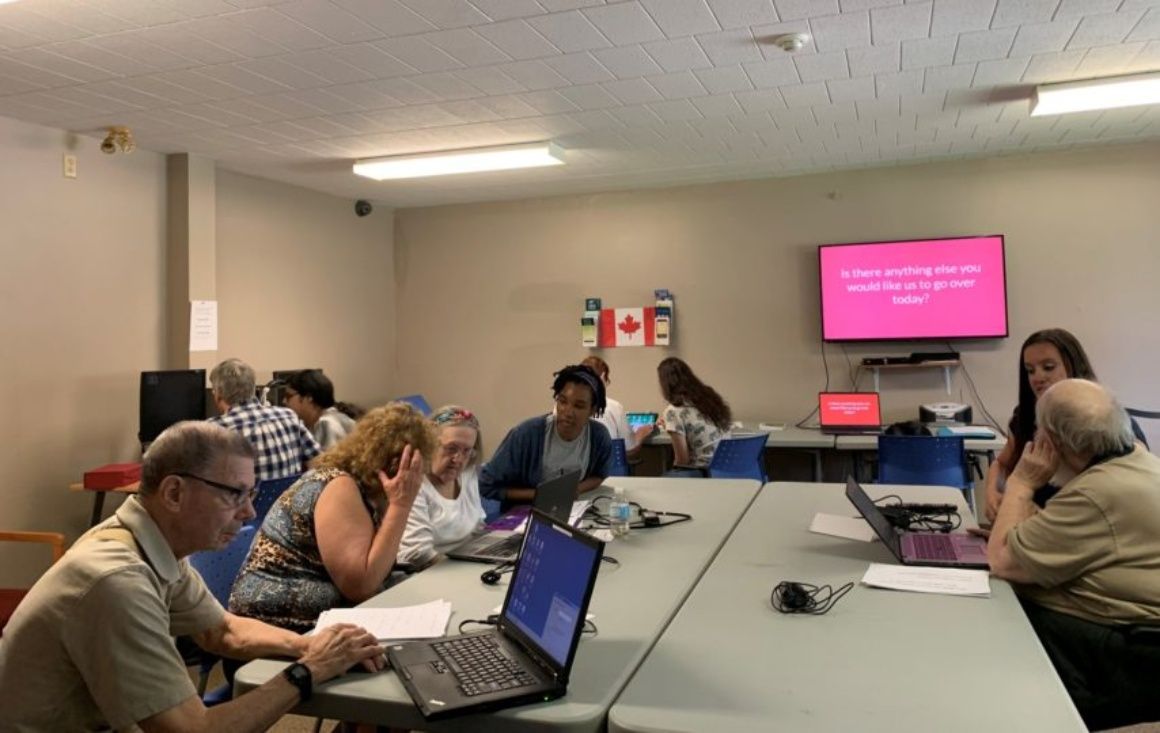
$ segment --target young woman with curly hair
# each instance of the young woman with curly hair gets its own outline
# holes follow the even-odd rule
[[[417,410],[403,403],[392,403],[366,413],[349,437],[315,459],[310,469],[280,497],[268,513],[249,556],[232,590],[230,611],[298,632],[312,628],[321,610],[357,604],[383,590],[394,566],[407,520],[423,478],[423,456],[432,454],[435,441],[429,422]]]

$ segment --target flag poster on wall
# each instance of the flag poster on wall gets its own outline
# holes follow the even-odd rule
[[[604,309],[600,310],[599,341],[600,347],[654,346],[656,342],[655,329],[656,314],[654,307]]]

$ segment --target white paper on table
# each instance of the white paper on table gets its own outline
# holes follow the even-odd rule
[[[381,641],[434,638],[445,635],[452,611],[450,603],[440,599],[423,604],[396,608],[372,608],[368,607],[331,609],[323,612],[316,623],[315,632],[340,622],[361,626]]]
[[[916,566],[889,565],[872,563],[862,579],[862,583],[869,586],[896,590],[953,595],[990,597],[989,574],[986,570]]]
[[[867,542],[871,542],[877,539],[877,535],[870,526],[863,518],[817,513],[812,520],[809,530],[815,533]]]
[[[190,303],[190,335],[189,352],[212,351],[218,350],[218,301],[195,300]]]

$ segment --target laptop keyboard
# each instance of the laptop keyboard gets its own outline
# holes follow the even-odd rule
[[[522,541],[522,535],[510,535],[488,545],[480,549],[477,554],[487,556],[510,556],[513,558],[518,554]]]
[[[463,694],[473,696],[537,684],[537,680],[520,665],[502,654],[498,648],[494,636],[485,635],[454,638],[432,644],[437,654],[460,681]]]
[[[911,537],[916,557],[920,559],[952,561],[957,559],[952,540],[948,536],[940,534],[912,534]]]

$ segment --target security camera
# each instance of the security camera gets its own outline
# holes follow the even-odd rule
[[[357,200],[355,203],[354,208],[356,215],[360,217],[364,217],[372,213],[373,209],[372,204],[365,200]]]
[[[110,155],[117,153],[117,148],[112,136],[112,135],[106,137],[101,141],[100,146],[101,152]]]

